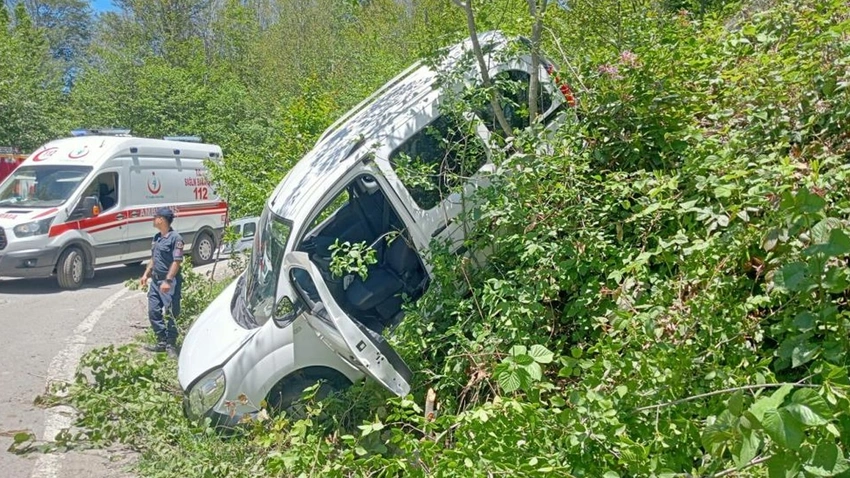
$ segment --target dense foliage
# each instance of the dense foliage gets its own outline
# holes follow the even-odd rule
[[[182,418],[172,364],[140,358],[133,347],[96,351],[85,360],[95,379],[81,375],[68,399],[81,410],[82,439],[101,445],[121,441],[142,452],[139,468],[144,476],[488,476],[847,476],[850,443],[848,273],[850,248],[847,121],[850,116],[850,18],[844,1],[668,2],[660,6],[640,1],[570,1],[570,10],[548,9],[543,45],[579,93],[579,118],[545,141],[535,129],[517,133],[504,175],[495,176],[469,240],[469,249],[494,248],[488,268],[478,269],[434,244],[435,283],[395,332],[392,341],[416,374],[413,395],[398,400],[372,383],[358,384],[341,395],[321,402],[310,400],[300,415],[269,417],[263,414],[225,439]],[[263,48],[242,44],[238,34],[216,48],[189,49],[175,54],[204,53],[196,70],[163,54],[141,60],[104,51],[103,64],[140,61],[136,69],[103,69],[82,77],[71,101],[88,100],[100,120],[127,121],[146,134],[160,124],[193,125],[228,147],[231,160],[217,174],[223,189],[239,197],[238,211],[255,212],[265,193],[332,118],[428,47],[419,41],[459,36],[464,20],[461,10],[438,9],[440,17],[380,17],[377,13],[396,12],[390,2],[336,2],[341,20],[354,17],[352,32],[339,28],[340,38],[322,36],[309,59],[290,53],[305,36],[281,34],[279,24],[262,24],[236,4],[227,4],[234,19],[254,26]],[[479,27],[526,33],[532,21],[527,12],[500,1],[475,7]],[[129,109],[94,96],[107,87],[112,98],[135,98],[148,104]],[[435,389],[440,406],[435,418],[422,410],[427,389]],[[390,30],[407,49],[399,52],[381,43]],[[268,71],[266,49],[280,53]],[[155,102],[151,91],[171,92]]]

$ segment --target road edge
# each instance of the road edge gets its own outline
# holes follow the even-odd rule
[[[112,308],[130,290],[123,286],[119,291],[111,295],[85,318],[65,341],[65,346],[52,360],[48,368],[46,383],[46,389],[50,390],[52,383],[69,383],[73,381],[80,360],[85,351],[88,336],[106,312]],[[57,406],[45,409],[44,420],[44,429],[42,440],[47,441],[54,441],[57,434],[72,426],[75,413],[71,407],[65,406]],[[65,455],[60,453],[48,453],[39,456],[30,475],[31,478],[59,478],[63,460]]]

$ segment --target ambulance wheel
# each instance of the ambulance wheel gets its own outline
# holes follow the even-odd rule
[[[199,233],[193,246],[192,257],[192,264],[196,266],[207,264],[213,261],[215,248],[215,240],[209,232],[204,231]]]
[[[57,264],[56,271],[57,279],[60,287],[64,289],[78,289],[82,283],[86,273],[86,262],[84,253],[79,247],[70,247],[62,253]]]

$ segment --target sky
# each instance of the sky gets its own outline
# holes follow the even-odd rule
[[[91,6],[94,11],[98,13],[105,11],[115,10],[115,8],[112,4],[112,0],[91,0]]]

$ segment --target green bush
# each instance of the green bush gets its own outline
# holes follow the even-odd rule
[[[842,1],[799,0],[727,15],[658,12],[638,2],[615,23],[580,23],[590,12],[552,13],[552,31],[571,41],[570,57],[559,58],[581,85],[579,120],[565,125],[543,149],[540,131],[519,132],[513,143],[518,150],[483,195],[467,245],[471,251],[492,249],[494,255],[483,269],[435,244],[429,258],[436,274],[429,292],[413,307],[390,339],[415,372],[412,396],[394,399],[374,383],[357,384],[336,398],[307,404],[303,416],[257,417],[229,439],[183,421],[167,364],[130,360],[131,350],[100,351],[85,361],[97,377],[73,394],[93,439],[108,435],[133,444],[144,452],[139,468],[148,476],[408,476],[806,476],[847,476],[850,435],[848,360],[848,255],[850,251],[847,127],[850,20]],[[421,406],[429,389],[435,389],[440,407],[435,416],[425,416]],[[97,396],[121,396],[124,405],[108,416]],[[157,425],[123,423],[149,416]],[[606,31],[616,31],[613,42],[603,41]]]

